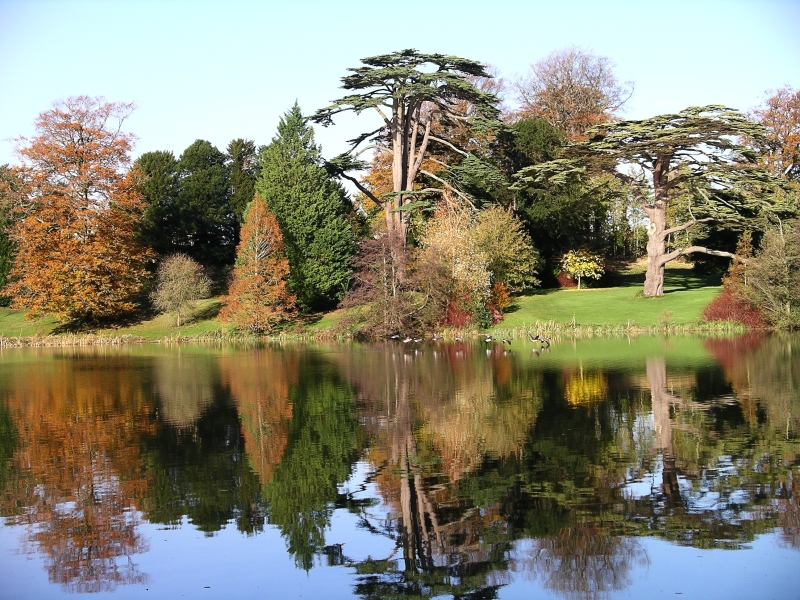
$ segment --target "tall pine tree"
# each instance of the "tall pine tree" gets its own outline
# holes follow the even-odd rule
[[[297,297],[298,305],[304,310],[323,309],[331,306],[341,299],[348,283],[351,271],[349,261],[355,250],[355,234],[347,216],[353,209],[342,186],[330,176],[323,166],[319,147],[315,144],[313,131],[296,103],[280,120],[277,135],[261,155],[261,172],[256,188],[275,216],[283,233],[290,270],[288,281],[289,291]]]

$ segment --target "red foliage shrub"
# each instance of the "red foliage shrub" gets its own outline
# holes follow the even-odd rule
[[[714,300],[707,305],[703,312],[703,318],[707,321],[733,321],[741,323],[752,328],[761,328],[765,326],[763,318],[760,312],[749,304],[745,302],[737,300],[730,289],[725,288]]]
[[[573,288],[577,287],[577,282],[568,276],[564,271],[560,271],[557,276],[559,288]]]
[[[462,299],[450,299],[447,306],[444,326],[459,328],[463,328],[472,323],[473,317],[472,313],[466,308],[466,302]]]
[[[492,324],[495,325],[501,321],[502,321],[504,317],[502,313],[497,306],[490,302],[485,305],[488,311],[492,318]]]

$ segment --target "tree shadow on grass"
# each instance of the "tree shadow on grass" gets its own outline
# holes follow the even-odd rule
[[[693,290],[708,287],[713,287],[721,285],[721,277],[717,274],[709,274],[699,273],[690,269],[665,269],[664,286],[664,294],[682,291]]]
[[[222,302],[215,301],[190,315],[186,322],[193,322],[201,320],[209,320],[217,318],[222,306]]]

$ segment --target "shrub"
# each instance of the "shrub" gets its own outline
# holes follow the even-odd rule
[[[151,301],[156,309],[163,312],[176,312],[176,325],[181,326],[182,318],[192,310],[196,301],[208,296],[210,289],[210,281],[204,274],[201,266],[190,257],[180,253],[169,256],[162,261],[157,270],[155,288],[151,294]]]

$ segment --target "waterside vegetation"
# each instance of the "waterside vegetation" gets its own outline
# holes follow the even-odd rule
[[[243,339],[273,336],[425,339],[443,331],[461,335],[482,331],[571,332],[731,329],[730,320],[752,327],[800,328],[800,178],[794,166],[800,159],[800,93],[785,87],[749,114],[710,104],[638,121],[623,121],[619,113],[631,89],[617,82],[608,60],[573,47],[548,56],[531,66],[532,74],[516,83],[517,107],[502,104],[511,90],[481,62],[411,49],[366,58],[341,81],[348,94],[306,118],[297,103],[283,115],[271,143],[259,147],[253,140],[233,139],[224,152],[199,138],[177,158],[169,151],[149,151],[132,160],[133,135],[123,128],[135,105],[79,95],[56,102],[35,121],[35,136],[15,139],[20,166],[0,166],[0,303],[15,309],[2,316],[0,331],[17,343],[64,343],[63,339],[124,340]],[[314,137],[313,123],[327,127],[344,112],[371,113],[376,110],[383,124],[354,138],[349,151],[326,161]],[[669,268],[678,260],[693,260],[694,270]]]

